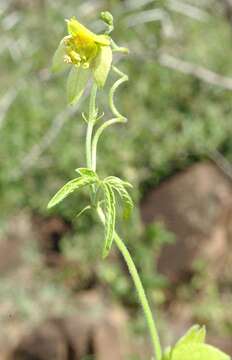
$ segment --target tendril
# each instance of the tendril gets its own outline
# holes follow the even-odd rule
[[[120,85],[125,82],[128,81],[128,76],[122,72],[117,68],[114,65],[112,68],[114,72],[120,76],[120,77],[113,85],[110,90],[109,95],[109,104],[111,111],[115,117],[112,118],[103,123],[97,130],[93,138],[92,147],[92,168],[95,172],[96,168],[96,161],[97,147],[99,139],[104,130],[110,126],[116,123],[123,123],[127,122],[127,118],[122,115],[117,108],[114,101],[115,92]]]

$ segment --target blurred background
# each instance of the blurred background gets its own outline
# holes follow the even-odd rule
[[[74,107],[67,107],[65,89],[66,74],[54,75],[50,72],[51,59],[60,40],[66,33],[65,19],[74,16],[95,31],[101,31],[104,27],[98,19],[101,10],[110,10],[115,18],[114,38],[117,43],[130,49],[129,56],[119,58],[118,67],[129,74],[130,82],[123,85],[117,96],[118,108],[130,119],[126,125],[117,125],[101,138],[98,157],[98,171],[101,176],[116,175],[129,180],[134,186],[133,196],[136,206],[133,217],[126,223],[119,219],[118,228],[134,258],[151,302],[164,345],[171,344],[193,323],[206,324],[208,331],[208,341],[232,355],[232,274],[231,269],[232,251],[232,164],[231,118],[232,108],[232,0],[84,0],[0,0],[0,79],[0,329],[0,358],[15,360],[53,360],[95,359],[99,360],[150,359],[151,351],[147,330],[127,269],[115,247],[107,261],[101,261],[103,231],[95,217],[88,213],[77,220],[74,215],[89,201],[86,193],[78,193],[50,212],[46,208],[49,199],[65,182],[75,176],[74,169],[85,165],[84,145],[85,125],[80,113],[87,107],[87,91],[81,104]],[[100,108],[107,113],[105,91],[99,94]],[[108,88],[114,80],[113,75],[108,81]]]

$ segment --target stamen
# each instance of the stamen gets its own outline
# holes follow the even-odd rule
[[[72,62],[71,57],[69,55],[65,55],[64,58],[64,62],[67,64],[71,64]]]
[[[82,68],[84,69],[88,69],[89,68],[89,64],[90,63],[86,62],[82,64]]]
[[[71,51],[70,54],[70,56],[73,62],[77,63],[81,62],[81,56],[75,51]]]

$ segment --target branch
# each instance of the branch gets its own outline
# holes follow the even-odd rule
[[[125,0],[125,5],[127,9],[134,10],[138,9],[138,8],[146,6],[156,1],[154,0],[127,0],[126,2]]]
[[[209,84],[218,86],[227,90],[232,90],[232,78],[223,76],[205,68],[201,66],[181,60],[170,55],[169,54],[161,53],[158,58],[159,63],[163,66],[167,67],[171,69],[176,70],[188,75],[191,75]]]
[[[155,21],[160,21],[163,28],[164,32],[167,36],[171,36],[176,33],[171,20],[171,19],[168,13],[161,9],[158,8],[154,9],[141,11],[135,14],[128,15],[125,19],[125,23],[127,28],[134,27],[143,24]]]
[[[18,93],[18,86],[17,86],[13,88],[12,88],[4,95],[0,101],[0,128],[2,127],[8,111],[10,107],[14,101]]]
[[[216,149],[207,153],[208,157],[219,167],[230,180],[232,180],[232,166],[230,162],[217,150]]]
[[[177,0],[168,0],[168,6],[171,10],[187,16],[195,20],[204,21],[208,20],[209,16],[209,14],[205,11],[195,6],[188,4],[182,2]]]

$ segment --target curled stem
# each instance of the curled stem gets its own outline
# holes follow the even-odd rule
[[[109,102],[110,108],[112,112],[115,117],[107,121],[100,126],[97,130],[94,136],[92,144],[92,167],[95,172],[96,168],[96,161],[97,147],[99,139],[104,130],[110,126],[116,123],[123,123],[127,121],[126,117],[125,117],[120,113],[116,107],[114,100],[114,98],[115,92],[120,85],[126,81],[128,81],[128,76],[113,66],[113,69],[120,77],[113,85],[110,90],[109,97]]]
[[[117,68],[114,65],[112,68],[114,72],[118,74],[120,77],[113,85],[111,88],[109,95],[109,102],[110,108],[113,114],[117,117],[122,118],[126,121],[127,120],[118,110],[115,105],[114,100],[114,96],[115,92],[120,85],[125,82],[128,81],[128,76],[122,72]]]
[[[113,52],[117,52],[127,54],[129,53],[129,49],[126,49],[128,48],[118,46],[111,38],[112,50]]]
[[[101,135],[106,128],[114,124],[119,123],[125,122],[125,120],[121,118],[113,118],[107,121],[98,128],[94,136],[92,144],[92,168],[95,172],[96,170],[96,161],[97,147],[98,141]]]

